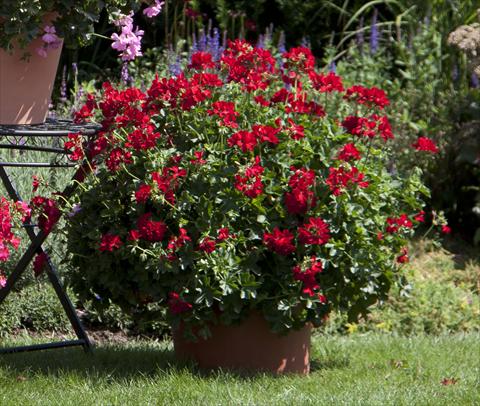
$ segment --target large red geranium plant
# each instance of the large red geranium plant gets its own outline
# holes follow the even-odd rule
[[[355,85],[347,88],[336,74],[316,71],[315,60],[308,48],[293,48],[277,61],[270,52],[239,40],[230,43],[217,62],[207,53],[194,53],[186,71],[176,77],[156,78],[146,91],[135,88],[117,89],[107,82],[99,99],[91,96],[76,120],[100,120],[103,129],[88,149],[95,169],[71,201],[72,212],[66,229],[72,270],[69,281],[82,299],[90,299],[99,305],[113,301],[127,311],[152,309],[165,305],[174,324],[182,321],[186,327],[207,335],[209,322],[229,324],[242,319],[254,310],[261,312],[274,331],[283,332],[311,323],[319,326],[332,308],[345,309],[353,320],[386,294],[400,273],[398,265],[408,260],[405,242],[415,224],[423,220],[421,195],[428,195],[415,169],[409,174],[395,174],[389,152],[389,139],[394,137],[385,110],[390,103],[382,90]],[[78,136],[72,135],[67,145],[76,160],[82,159],[85,151]],[[425,137],[414,148],[434,153],[435,147]]]

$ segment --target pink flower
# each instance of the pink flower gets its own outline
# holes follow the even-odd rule
[[[60,40],[58,36],[56,35],[56,31],[54,26],[48,26],[48,25],[44,27],[44,31],[45,33],[42,37],[42,41],[43,41],[48,44],[51,44],[59,41]]]
[[[63,41],[56,35],[56,31],[54,26],[50,26],[46,25],[44,28],[44,33],[41,38],[43,42],[43,46],[36,49],[37,54],[42,57],[46,57],[48,49],[56,49],[60,47]]]
[[[0,271],[0,288],[4,288],[6,286],[7,280],[7,279],[4,274]]]
[[[116,33],[112,34],[111,38],[113,41],[112,48],[120,52],[121,59],[124,61],[134,60],[137,56],[141,56],[141,42],[144,31],[140,30],[137,27],[134,32],[132,15],[133,17],[133,11],[127,16],[123,16],[115,22],[115,25],[122,27],[120,36]]]
[[[155,3],[152,5],[148,7],[143,10],[143,14],[149,18],[151,18],[157,16],[161,11],[164,4],[164,1],[155,0]]]

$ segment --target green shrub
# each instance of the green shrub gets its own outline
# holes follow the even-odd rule
[[[37,331],[53,331],[64,332],[70,330],[70,324],[61,304],[52,287],[44,283],[39,282],[28,285],[18,292],[12,292],[0,306],[0,336],[5,336],[14,332],[19,329],[27,329]]]
[[[480,331],[480,265],[478,261],[466,258],[462,255],[454,255],[446,251],[438,250],[430,252],[422,252],[421,248],[417,247],[417,257],[413,260],[406,273],[406,278],[410,283],[408,291],[395,286],[389,299],[375,306],[367,319],[364,319],[357,324],[349,323],[343,315],[336,313],[332,315],[323,332],[329,334],[335,333],[376,332],[380,331],[404,335],[427,334],[435,334]]]

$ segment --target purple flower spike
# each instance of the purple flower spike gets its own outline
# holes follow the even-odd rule
[[[66,73],[67,68],[66,65],[63,67],[62,76],[60,90],[60,101],[62,104],[66,102],[67,100],[67,92]]]
[[[370,51],[372,55],[376,53],[378,49],[379,43],[379,32],[377,24],[378,15],[378,11],[375,7],[374,12],[372,18],[371,26],[370,43]]]
[[[128,86],[128,85],[131,80],[128,70],[128,64],[129,63],[125,62],[122,64],[121,75],[121,79],[124,83],[124,84]]]
[[[207,47],[207,40],[206,35],[203,29],[202,29],[198,44],[198,50],[202,52],[206,51]]]
[[[283,31],[281,31],[279,38],[277,47],[279,52],[282,54],[285,52],[286,52],[285,37],[285,35]]]
[[[479,83],[479,77],[474,73],[472,73],[471,78],[471,87],[474,88],[478,88],[480,84]]]
[[[360,19],[358,30],[356,34],[356,42],[360,53],[362,53],[363,49],[364,41],[365,43],[364,34],[364,30],[363,32],[364,24],[364,18],[363,15]]]

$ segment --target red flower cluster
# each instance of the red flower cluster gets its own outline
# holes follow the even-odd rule
[[[405,263],[409,262],[408,252],[407,248],[403,248],[400,256],[397,257],[397,262],[402,264]]]
[[[135,193],[135,196],[137,203],[145,203],[148,199],[149,198],[151,193],[152,187],[146,184],[142,184],[139,188]]]
[[[293,167],[290,169],[296,172],[291,177],[288,184],[292,190],[285,193],[285,204],[289,213],[294,214],[303,214],[305,213],[316,204],[316,198],[312,188],[315,184],[315,171],[304,168],[297,169]]]
[[[204,70],[210,68],[214,68],[215,64],[210,53],[206,52],[202,52],[200,51],[193,54],[192,54],[190,63],[188,66],[189,69]]]
[[[169,251],[167,258],[168,260],[172,261],[176,259],[177,259],[176,252],[181,248],[189,241],[191,241],[191,238],[187,235],[187,230],[183,228],[179,228],[179,235],[177,236],[172,235],[169,241],[167,246],[167,250]]]
[[[355,85],[349,88],[348,88],[344,97],[346,99],[350,100],[354,100],[358,103],[371,107],[375,106],[382,109],[390,104],[386,94],[384,91],[376,87],[366,88],[362,86]]]
[[[171,205],[175,205],[175,198],[174,191],[178,188],[179,184],[179,180],[187,176],[187,171],[177,166],[171,166],[163,169],[161,174],[157,172],[152,173],[152,179],[156,184],[159,190],[164,194],[165,198]]]
[[[291,113],[306,114],[313,115],[319,117],[324,117],[326,113],[325,112],[322,106],[313,101],[307,101],[307,94],[304,92],[292,93],[287,91],[284,87],[273,95],[271,99],[271,103],[285,103],[285,113]]]
[[[128,142],[124,145],[127,147],[133,147],[136,151],[152,149],[156,146],[157,140],[160,136],[160,134],[154,131],[154,127],[149,125],[141,129],[135,129],[127,135]]]
[[[294,279],[302,282],[302,293],[312,297],[316,295],[316,292],[320,287],[316,279],[317,274],[323,271],[323,263],[314,256],[312,256],[310,262],[310,267],[303,270],[299,265],[295,266],[292,270]]]
[[[241,40],[236,40],[228,42],[228,47],[223,53],[220,60],[223,67],[227,69],[227,80],[236,82],[242,84],[244,89],[249,92],[259,89],[267,89],[269,82],[268,76],[275,72],[275,60],[268,50],[253,47],[245,41]]]
[[[132,163],[132,156],[131,152],[123,149],[123,148],[118,147],[111,150],[108,157],[105,162],[108,169],[113,172],[120,169],[121,164],[125,164],[127,165]]]
[[[65,151],[71,152],[69,157],[73,161],[78,161],[84,158],[84,151],[82,143],[82,135],[79,133],[73,133],[68,135],[69,141],[65,142],[64,147]]]
[[[193,306],[189,303],[183,300],[178,293],[174,292],[170,292],[169,294],[168,305],[171,312],[175,315],[183,313],[191,310]]]
[[[306,223],[298,229],[298,239],[300,243],[307,245],[323,245],[327,243],[330,238],[330,230],[328,225],[323,219],[319,218],[310,218],[307,223]]]
[[[10,255],[9,246],[14,247],[12,248],[17,249],[20,243],[20,239],[15,236],[12,231],[13,221],[10,202],[2,196],[0,199],[0,261],[7,261]]]
[[[102,236],[99,249],[102,253],[106,251],[111,252],[121,247],[123,243],[118,235],[108,233],[103,235]]]
[[[342,147],[337,158],[340,160],[347,162],[353,160],[357,160],[361,158],[360,152],[357,149],[353,143],[348,143]]]
[[[328,74],[317,73],[313,70],[309,72],[309,76],[313,86],[315,89],[322,93],[326,92],[329,93],[336,91],[339,92],[343,92],[344,90],[341,77],[330,71]]]
[[[305,127],[301,125],[297,125],[291,118],[287,118],[289,119],[287,120],[290,125],[290,126],[283,129],[287,131],[287,133],[291,138],[295,140],[299,140],[305,137],[304,128]]]
[[[166,225],[161,221],[157,221],[151,220],[152,214],[148,212],[142,215],[137,221],[137,225],[138,233],[139,237],[147,241],[154,242],[158,242],[163,240],[167,229]]]
[[[203,238],[198,247],[199,250],[207,253],[211,253],[215,250],[216,246],[216,244],[215,240],[214,240],[207,236],[208,237]]]
[[[261,175],[263,174],[264,170],[260,163],[260,157],[256,155],[255,159],[255,163],[246,169],[244,177],[239,174],[235,174],[235,188],[250,198],[254,198],[263,193],[263,186],[262,179]]]
[[[94,95],[88,93],[87,98],[87,99],[85,103],[79,111],[74,113],[74,121],[75,123],[79,123],[84,121],[92,116],[94,110],[97,106]]]
[[[365,188],[369,186],[369,183],[363,180],[364,178],[364,174],[360,172],[356,167],[352,167],[350,170],[346,170],[344,167],[336,168],[331,167],[329,170],[329,175],[326,182],[332,192],[336,196],[342,194],[344,190],[351,184],[357,184],[360,188]]]
[[[400,217],[395,218],[395,217],[391,218],[391,217],[387,218],[387,225],[386,232],[390,233],[394,233],[398,231],[401,227],[408,228],[413,228],[413,224],[411,220],[409,220],[407,215],[405,214],[401,214]]]
[[[219,124],[232,128],[237,128],[238,126],[236,120],[239,114],[235,109],[235,103],[231,102],[223,101],[217,101],[212,104],[212,109],[207,110],[208,115],[217,115],[221,119]]]
[[[287,69],[295,68],[299,71],[303,71],[307,72],[314,69],[315,65],[315,58],[312,53],[310,49],[302,46],[294,48],[291,48],[288,52],[284,52],[282,56],[286,61],[284,67]]]
[[[293,244],[294,235],[288,230],[281,231],[278,227],[275,227],[272,233],[265,232],[263,238],[263,242],[268,248],[270,250],[280,255],[286,256],[294,252],[296,248]]]
[[[356,136],[374,138],[377,134],[385,141],[394,138],[390,122],[386,116],[379,116],[376,114],[372,114],[369,118],[354,116],[348,116],[342,121],[342,125],[348,133]]]
[[[228,138],[227,142],[230,147],[238,146],[244,153],[249,151],[253,151],[256,146],[261,142],[267,142],[274,145],[278,144],[280,142],[277,135],[281,130],[281,128],[272,127],[272,126],[256,124],[252,126],[252,131],[248,131],[242,130],[235,133],[230,137]]]
[[[435,154],[439,152],[439,150],[434,141],[426,137],[419,137],[416,142],[411,145],[416,149],[416,150],[421,151],[431,152]]]
[[[35,196],[31,202],[31,206],[37,208],[41,210],[38,220],[38,226],[43,232],[48,233],[52,230],[53,226],[57,223],[61,216],[61,212],[57,205],[57,202],[54,200],[40,196]]]
[[[38,277],[43,273],[44,269],[47,264],[48,260],[48,258],[45,252],[41,252],[40,254],[37,254],[33,262],[33,269],[35,277]]]

